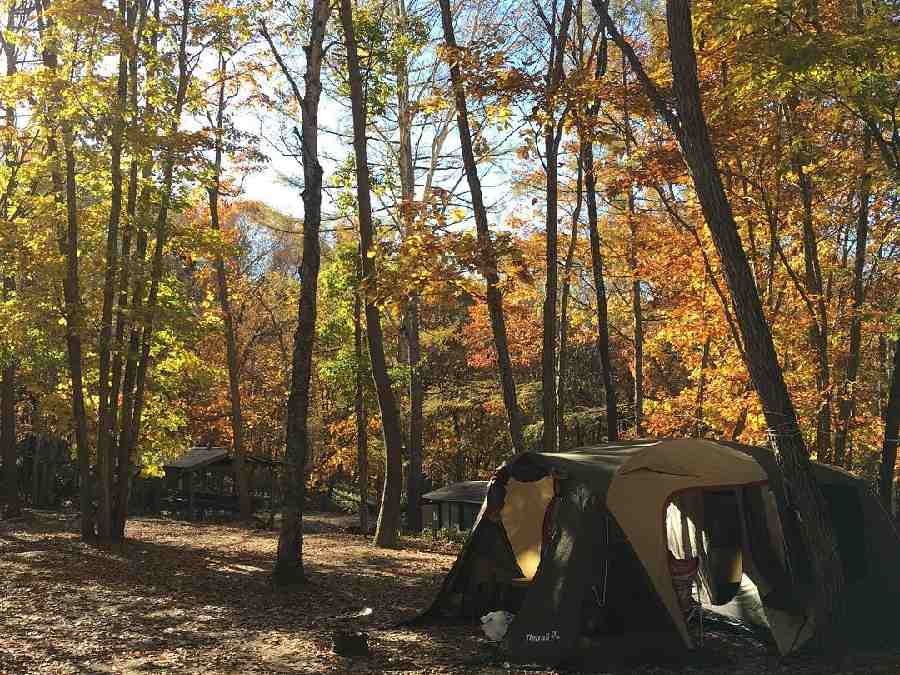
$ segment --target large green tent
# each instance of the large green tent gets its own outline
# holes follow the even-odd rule
[[[496,471],[474,528],[433,603],[416,621],[473,617],[501,608],[516,614],[503,643],[512,660],[559,664],[634,646],[640,649],[695,646],[697,634],[673,585],[672,558],[696,558],[700,561],[699,596],[706,604],[727,614],[768,626],[783,653],[796,648],[812,633],[809,563],[800,541],[797,517],[790,505],[789,491],[771,453],[762,449],[696,439],[662,439],[593,446],[560,453],[522,453]],[[816,464],[815,473],[829,503],[850,584],[847,599],[852,621],[877,624],[882,611],[896,606],[900,591],[889,569],[900,569],[900,541],[886,514],[856,477]]]

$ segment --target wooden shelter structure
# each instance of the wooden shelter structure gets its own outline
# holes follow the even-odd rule
[[[208,513],[220,512],[232,514],[239,512],[234,456],[227,447],[192,447],[186,453],[175,460],[164,465],[169,496],[165,502],[175,512],[185,512],[190,520],[195,514],[201,519]],[[267,506],[271,511],[276,503],[278,461],[254,456],[245,456],[244,463],[254,510]]]
[[[470,530],[474,523],[487,493],[489,481],[461,481],[427,493],[422,497],[423,505],[423,522],[431,521],[433,534],[442,529],[456,528],[461,531]]]

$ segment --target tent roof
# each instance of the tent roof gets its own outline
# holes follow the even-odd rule
[[[775,454],[769,447],[751,446],[729,441],[718,441],[718,443],[738,450],[754,458],[764,469],[769,476],[771,485],[776,486],[779,491],[783,490],[783,477]],[[840,467],[812,460],[811,464],[814,477],[821,484],[840,484],[865,489],[866,481]]]
[[[423,495],[422,499],[432,502],[455,502],[481,505],[486,497],[489,481],[463,481],[446,486]]]
[[[190,470],[202,467],[227,458],[229,454],[227,449],[223,447],[192,447],[186,453],[175,460],[164,465],[164,468],[170,468],[186,470]]]
[[[614,479],[641,472],[700,480],[719,477],[728,484],[738,484],[765,480],[766,476],[752,457],[721,444],[705,440],[689,439],[641,439],[632,441],[589,446],[560,453],[534,453],[521,455],[509,463],[533,463],[576,479],[589,485],[594,493],[605,496]]]

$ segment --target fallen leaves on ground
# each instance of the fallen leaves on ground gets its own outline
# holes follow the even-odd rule
[[[276,534],[223,524],[189,522],[155,518],[135,518],[128,522],[127,540],[121,548],[102,549],[79,542],[76,516],[49,512],[31,512],[22,520],[0,523],[0,672],[7,673],[345,673],[507,673],[502,657],[474,625],[397,628],[396,623],[426,607],[454,559],[456,546],[404,538],[402,550],[376,549],[368,537],[347,533],[353,519],[333,514],[307,515],[304,552],[309,582],[286,591],[272,586],[270,577],[276,546]],[[754,641],[733,636],[713,636],[706,650],[718,654],[721,666],[703,667],[701,662],[676,668],[636,664],[629,672],[821,672],[821,663],[808,660],[779,661]],[[339,628],[366,631],[372,656],[348,660],[332,653],[330,635]],[[855,655],[845,672],[896,672],[900,666],[900,654]],[[374,610],[369,616],[356,616],[367,606]]]

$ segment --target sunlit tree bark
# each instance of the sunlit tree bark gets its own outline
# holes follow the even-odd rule
[[[403,441],[398,406],[392,389],[385,356],[380,311],[367,291],[364,306],[369,352],[382,421],[386,455],[384,488],[374,542],[381,547],[394,547],[398,543],[401,509]],[[354,30],[352,6],[349,0],[340,0],[340,16],[343,28],[351,93],[354,153],[356,164],[357,201],[359,210],[360,252],[362,271],[366,282],[374,277],[375,271],[373,259],[369,254],[373,249],[374,235],[370,190],[370,177],[366,139],[366,104]]]
[[[512,446],[515,452],[525,452],[522,415],[518,402],[515,382],[509,350],[502,294],[500,289],[496,255],[492,240],[473,148],[465,88],[461,71],[456,59],[459,48],[456,41],[449,0],[439,0],[444,38],[451,52],[450,70],[463,163],[471,196],[482,263],[482,271],[487,287],[487,301],[503,396]]]
[[[304,210],[303,249],[300,271],[301,282],[297,326],[293,343],[290,390],[287,404],[286,457],[283,479],[284,498],[276,561],[273,576],[278,584],[291,584],[304,579],[302,514],[306,495],[306,467],[310,451],[309,411],[310,407],[310,385],[316,322],[318,278],[320,263],[320,229],[322,214],[322,184],[323,172],[318,155],[319,105],[321,93],[321,71],[324,54],[324,40],[332,8],[329,0],[313,0],[311,7],[310,36],[306,50],[306,67],[303,93],[281,57],[264,24],[260,29],[290,86],[301,111],[301,154],[304,178],[303,201]]]

